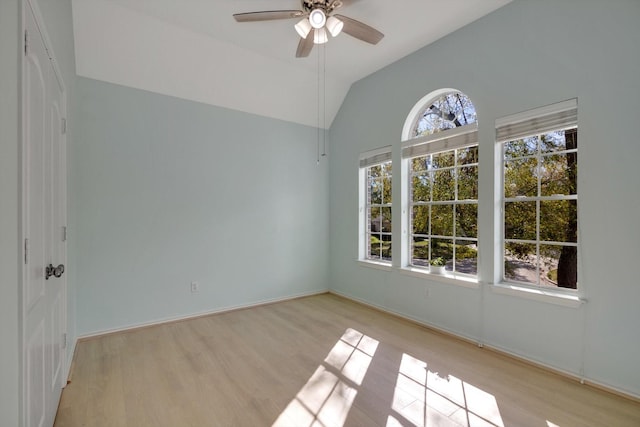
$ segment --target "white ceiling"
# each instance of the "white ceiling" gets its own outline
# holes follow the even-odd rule
[[[308,58],[294,58],[299,38],[293,27],[297,20],[239,23],[231,17],[235,13],[267,10],[300,9],[300,0],[73,0],[74,30],[77,75],[315,127],[318,123],[318,50],[317,45]],[[352,83],[421,48],[506,4],[512,0],[347,0],[339,13],[373,26],[386,35],[378,45],[373,46],[343,34],[326,43],[326,101],[321,111],[326,111],[326,118],[320,119],[320,125],[329,127]]]

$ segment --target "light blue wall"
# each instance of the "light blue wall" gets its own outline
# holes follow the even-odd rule
[[[77,253],[77,280],[78,332],[82,335],[149,322],[326,290],[328,286],[328,191],[327,162],[316,165],[316,130],[311,128],[78,77],[76,121],[78,142],[70,156],[74,173],[70,189],[75,199],[74,225]],[[190,293],[190,281],[200,282],[200,293]]]
[[[331,289],[564,371],[580,375],[583,362],[585,378],[640,397],[640,333],[639,289],[636,268],[640,238],[638,194],[640,146],[636,123],[640,106],[640,54],[640,2],[630,0],[534,1],[518,0],[353,85],[331,130],[330,197]],[[580,285],[589,301],[580,308],[570,308],[494,293],[488,286],[480,291],[401,275],[397,270],[386,272],[363,267],[356,262],[358,215],[358,153],[393,143],[393,161],[399,164],[401,130],[408,113],[419,99],[433,90],[448,87],[457,88],[471,97],[478,111],[480,143],[480,280],[491,284],[495,276],[492,240],[498,231],[494,226],[494,121],[498,117],[571,98],[578,97],[580,140],[579,205],[581,252]],[[400,181],[394,180],[394,207],[399,205]],[[396,243],[393,257],[399,260],[400,248]],[[394,228],[399,229],[399,215],[394,216]],[[430,288],[430,298],[425,298],[425,286]]]
[[[20,414],[19,405],[20,387],[19,376],[21,351],[19,312],[20,303],[19,294],[20,265],[19,222],[19,178],[20,174],[19,161],[19,55],[20,45],[19,0],[1,0],[0,5],[0,71],[0,234],[0,344],[0,411],[0,425],[14,426],[19,424]]]

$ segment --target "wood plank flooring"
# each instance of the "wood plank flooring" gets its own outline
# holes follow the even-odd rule
[[[573,426],[640,426],[640,404],[590,387],[381,312],[334,295],[321,295],[88,339],[78,342],[70,384],[64,389],[56,420],[56,427],[102,426],[293,426],[389,426],[417,427],[432,426],[530,426],[534,427]]]

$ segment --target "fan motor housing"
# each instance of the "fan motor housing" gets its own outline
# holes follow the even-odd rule
[[[322,9],[325,13],[329,13],[334,10],[342,6],[342,2],[338,0],[331,1],[325,0],[302,0],[302,6],[304,11],[308,13],[315,9]]]

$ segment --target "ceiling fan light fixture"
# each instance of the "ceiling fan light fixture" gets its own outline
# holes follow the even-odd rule
[[[320,9],[315,9],[310,13],[309,18],[310,25],[317,30],[323,28],[326,22],[326,16],[324,12]]]
[[[327,43],[328,39],[327,33],[324,27],[319,29],[315,29],[314,38],[314,44],[322,44]]]
[[[308,19],[304,18],[295,25],[295,28],[297,32],[300,36],[301,38],[306,39],[306,38],[312,29],[312,27]]]
[[[326,26],[327,29],[333,37],[337,37],[340,33],[344,27],[344,23],[340,20],[333,16],[331,16],[327,19]]]

